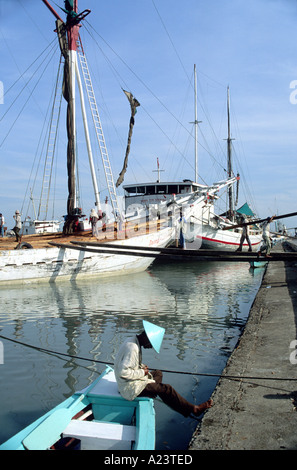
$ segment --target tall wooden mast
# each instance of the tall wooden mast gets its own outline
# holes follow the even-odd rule
[[[61,50],[65,60],[64,71],[63,96],[67,102],[67,133],[68,139],[67,154],[68,189],[67,212],[67,218],[64,227],[64,232],[69,233],[73,232],[73,221],[79,214],[77,203],[76,172],[76,141],[75,110],[75,76],[77,68],[77,48],[79,36],[80,21],[91,11],[86,9],[83,13],[78,14],[78,9],[77,0],[65,0],[65,11],[67,15],[66,24],[47,0],[43,0],[44,3],[54,15],[56,19],[57,32]]]

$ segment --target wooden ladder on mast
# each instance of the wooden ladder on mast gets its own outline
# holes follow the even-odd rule
[[[89,103],[100,151],[107,184],[111,203],[113,210],[115,218],[120,215],[117,196],[111,167],[107,149],[103,131],[99,114],[95,96],[87,62],[80,39],[79,38],[79,43],[78,54],[85,85]]]

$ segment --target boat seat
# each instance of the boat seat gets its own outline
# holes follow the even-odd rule
[[[114,372],[112,369],[106,374],[102,378],[95,386],[88,395],[98,395],[115,396],[120,397],[120,395],[117,384]],[[85,393],[88,387],[85,387],[84,389],[78,392],[80,394]]]
[[[111,368],[110,371],[105,375],[102,378],[94,387],[88,394],[88,397],[97,396],[104,396],[121,398],[121,397],[116,380],[114,372]],[[146,401],[150,399],[146,397],[136,397],[133,401]],[[85,388],[77,392],[78,395],[85,394],[88,388],[89,387],[85,387]]]
[[[63,432],[63,437],[70,437],[78,439],[81,441],[81,450],[106,450],[110,449],[121,450],[130,450],[133,442],[136,437],[136,428],[133,426],[125,425],[114,423],[107,423],[92,421],[87,421],[71,420],[71,421]]]

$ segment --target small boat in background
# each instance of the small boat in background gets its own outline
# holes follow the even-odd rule
[[[155,450],[155,414],[153,398],[137,398],[133,401],[128,401],[121,397],[119,393],[113,369],[107,366],[105,371],[87,388],[74,394],[52,410],[18,433],[0,446],[0,450]]]
[[[22,229],[22,233],[25,235],[35,234],[50,233],[56,233],[60,231],[61,229],[61,222],[57,220],[44,220],[32,219],[28,217],[27,216],[23,223]]]

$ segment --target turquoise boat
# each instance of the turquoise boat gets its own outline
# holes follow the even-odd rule
[[[155,414],[153,398],[137,398],[133,401],[128,401],[121,397],[119,393],[113,369],[107,366],[104,372],[90,385],[81,391],[77,392],[1,445],[0,450],[132,450],[155,450]]]

